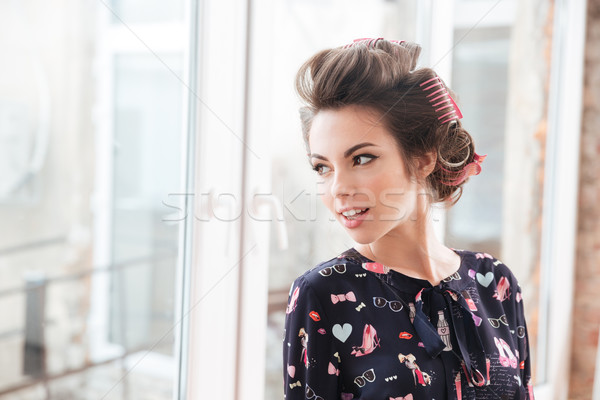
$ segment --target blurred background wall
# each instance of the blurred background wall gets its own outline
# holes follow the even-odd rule
[[[600,284],[600,178],[600,104],[600,0],[588,0],[585,58],[584,93],[583,99],[580,176],[579,181],[579,211],[577,237],[577,249],[574,306],[573,311],[573,331],[571,367],[569,385],[570,389],[569,398],[576,399],[587,399],[591,398],[595,383],[594,378],[598,373],[597,353],[600,322],[600,301],[598,301],[598,288]]]

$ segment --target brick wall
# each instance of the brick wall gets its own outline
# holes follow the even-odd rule
[[[597,296],[600,285],[600,134],[600,0],[588,0],[584,84],[579,193],[579,208],[577,242],[573,333],[569,399],[590,399],[593,388],[600,321],[600,301]]]

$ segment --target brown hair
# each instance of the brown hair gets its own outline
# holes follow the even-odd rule
[[[436,166],[425,182],[431,193],[433,202],[446,202],[450,200],[453,206],[462,194],[463,182],[457,185],[445,184],[458,176],[464,167],[475,159],[474,140],[457,119],[448,123],[440,123],[439,116],[419,85],[437,76],[431,68],[415,69],[421,48],[418,44],[407,42],[392,42],[384,40],[358,42],[353,45],[320,51],[303,64],[296,76],[296,90],[306,105],[300,109],[303,135],[307,148],[312,119],[320,110],[340,108],[351,105],[363,106],[375,110],[380,116],[380,120],[396,141],[408,172],[414,177],[416,165],[415,161],[431,151],[437,151]]]

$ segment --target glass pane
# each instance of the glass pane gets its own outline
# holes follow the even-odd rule
[[[149,343],[173,324],[175,264],[177,255],[177,225],[166,225],[160,220],[165,210],[162,200],[174,189],[179,181],[181,129],[182,87],[170,71],[163,66],[153,55],[118,55],[115,60],[115,137],[113,197],[114,205],[112,244],[112,261],[122,267],[113,277],[114,291],[111,297],[111,340],[131,349]],[[160,58],[171,67],[175,74],[181,75],[181,55],[158,54]],[[168,354],[172,352],[172,331],[155,350]]]
[[[109,12],[105,7],[62,7],[35,0],[0,2],[0,111],[0,257],[0,398],[7,399],[135,399],[139,398],[170,399],[178,372],[174,343],[175,276],[178,247],[177,227],[163,223],[167,193],[180,192],[184,98],[187,90],[180,82],[184,57],[181,46],[188,38],[180,36],[173,49],[156,52],[170,70],[154,54],[117,52],[108,38],[131,40],[130,32],[99,24]],[[156,34],[172,35],[183,30],[179,27],[170,31],[160,27]]]

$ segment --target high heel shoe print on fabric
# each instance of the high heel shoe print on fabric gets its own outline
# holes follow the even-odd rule
[[[376,331],[374,327],[370,324],[366,324],[363,331],[363,340],[361,346],[352,346],[353,350],[352,350],[351,354],[357,357],[372,353],[376,348],[380,346]]]
[[[518,361],[511,349],[504,339],[494,337],[495,344],[498,349],[499,353],[499,360],[501,365],[505,367],[511,367],[515,369],[518,367]]]

